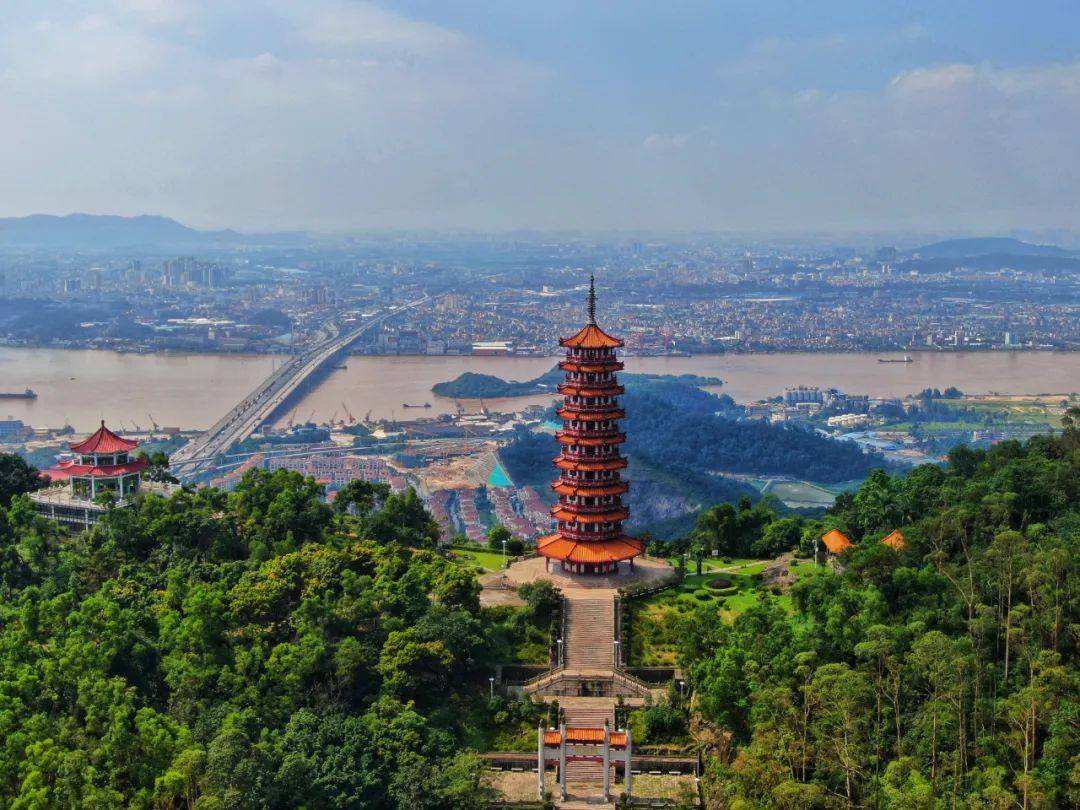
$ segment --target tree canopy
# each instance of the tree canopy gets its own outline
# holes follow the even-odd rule
[[[709,802],[715,807],[1044,808],[1080,805],[1080,676],[1076,664],[1080,569],[1080,413],[1071,413],[1061,436],[1002,443],[985,452],[958,447],[945,467],[926,465],[901,478],[875,472],[855,493],[840,497],[818,527],[840,527],[854,542],[837,571],[827,567],[800,578],[793,587],[790,611],[770,597],[726,624],[712,607],[700,607],[683,632],[682,663],[688,668],[703,722],[730,736],[731,746],[714,750],[706,783]],[[736,550],[770,534],[787,519],[773,520],[762,528],[751,527],[752,510],[720,506],[703,516],[698,532]],[[882,544],[882,537],[900,527],[905,543],[899,550]],[[793,526],[785,526],[774,534],[794,536]]]
[[[479,607],[477,584],[471,570],[426,548],[433,543],[432,523],[413,493],[386,495],[334,515],[316,482],[293,473],[252,471],[231,494],[211,489],[181,492],[169,500],[147,495],[131,509],[114,509],[88,533],[67,535],[37,516],[21,496],[0,514],[0,807],[395,808],[484,807],[479,762],[464,751],[470,700],[486,691],[493,625]]]

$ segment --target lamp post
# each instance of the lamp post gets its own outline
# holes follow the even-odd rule
[[[489,679],[489,697],[493,699],[494,695],[494,683],[495,679],[492,675]]]
[[[620,641],[616,638],[613,643],[614,645],[614,666],[618,667],[621,665],[619,652],[620,648]]]
[[[678,684],[680,693],[680,697],[684,697],[684,691],[685,681],[679,679]]]
[[[556,640],[557,646],[557,666],[562,666],[563,662],[563,656],[562,649],[563,641],[560,637]]]
[[[502,546],[504,561],[504,569],[507,564],[507,544],[505,538],[502,541]]]

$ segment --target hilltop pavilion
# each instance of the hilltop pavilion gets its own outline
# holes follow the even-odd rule
[[[139,442],[121,437],[108,429],[103,419],[99,429],[83,441],[68,445],[73,456],[43,471],[43,475],[51,485],[30,495],[38,512],[47,517],[69,525],[87,527],[96,522],[107,508],[99,496],[105,493],[113,493],[113,505],[127,505],[143,490],[149,488],[162,495],[169,495],[175,489],[172,485],[143,481],[143,474],[149,465],[145,457],[133,457],[132,452],[138,447]]]
[[[536,551],[548,560],[548,568],[555,562],[566,572],[581,574],[606,574],[618,571],[620,562],[627,561],[632,568],[634,558],[643,552],[643,543],[624,534],[622,524],[630,515],[621,498],[630,488],[619,472],[628,465],[619,448],[626,438],[618,423],[626,415],[620,408],[618,398],[625,390],[617,381],[616,372],[624,368],[615,353],[624,343],[603,331],[596,323],[595,281],[591,280],[588,302],[588,323],[574,336],[559,341],[566,350],[566,359],[558,365],[565,373],[565,381],[556,389],[565,398],[558,413],[564,424],[556,436],[562,450],[554,463],[560,474],[552,486],[559,498],[551,513],[557,521],[556,533],[539,539]]]

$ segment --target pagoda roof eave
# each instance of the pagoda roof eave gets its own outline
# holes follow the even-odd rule
[[[566,538],[558,534],[541,537],[537,544],[537,554],[548,558],[575,563],[586,563],[591,564],[617,562],[630,559],[643,553],[644,547],[641,541],[624,535],[617,539],[588,542]]]
[[[623,341],[608,334],[595,324],[591,322],[570,338],[559,339],[560,346],[568,348],[618,348],[624,345]]]

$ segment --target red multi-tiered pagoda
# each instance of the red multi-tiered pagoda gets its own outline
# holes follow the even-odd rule
[[[631,561],[644,550],[641,542],[624,534],[622,524],[630,514],[620,498],[630,488],[619,472],[628,465],[619,448],[626,435],[619,430],[619,422],[625,415],[619,406],[618,398],[624,391],[614,374],[624,366],[617,358],[615,349],[624,346],[622,341],[607,334],[597,326],[595,319],[595,285],[591,279],[588,305],[589,323],[573,337],[560,340],[560,345],[567,349],[566,360],[559,364],[567,375],[557,391],[565,397],[559,412],[564,428],[556,434],[562,453],[554,460],[560,476],[552,486],[558,496],[558,503],[551,511],[557,522],[557,532],[538,541],[537,552],[551,561],[558,561],[564,570],[574,573],[602,574],[616,571],[620,562]]]

